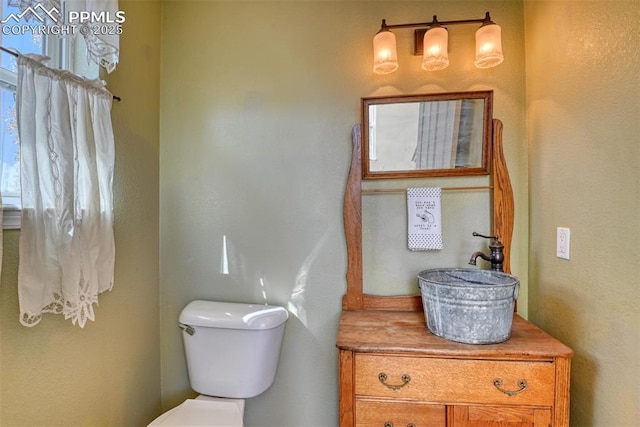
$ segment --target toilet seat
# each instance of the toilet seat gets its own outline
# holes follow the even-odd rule
[[[243,427],[244,399],[231,399],[217,398],[206,396],[200,396],[195,399],[188,399],[183,403],[159,416],[148,426],[179,427],[197,427],[201,426],[216,427]]]

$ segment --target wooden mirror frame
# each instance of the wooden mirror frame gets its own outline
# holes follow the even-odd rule
[[[362,233],[362,139],[359,125],[355,125],[352,135],[352,159],[345,190],[343,210],[345,235],[347,244],[348,264],[346,277],[347,281],[347,291],[342,301],[343,310],[380,310],[403,311],[423,311],[421,295],[380,296],[365,294],[363,290]],[[491,165],[491,191],[493,234],[498,235],[504,246],[504,258],[503,268],[505,272],[510,273],[510,250],[512,239],[514,220],[514,206],[513,193],[503,152],[502,138],[503,126],[501,120],[493,119],[492,126],[492,147],[493,153]]]
[[[434,94],[406,95],[399,96],[369,97],[361,99],[362,129],[362,171],[364,179],[379,179],[402,178],[430,177],[488,175],[490,171],[492,120],[493,91],[470,91],[468,92],[454,92]],[[369,143],[370,135],[369,125],[370,121],[370,106],[378,105],[405,104],[428,102],[451,101],[457,100],[483,100],[483,112],[480,166],[474,167],[459,167],[440,169],[422,169],[404,170],[374,171],[370,169]]]

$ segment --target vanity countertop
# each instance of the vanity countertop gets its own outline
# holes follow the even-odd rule
[[[531,323],[518,315],[514,315],[510,340],[497,344],[474,345],[454,342],[436,336],[430,333],[426,327],[424,313],[420,311],[365,311],[343,311],[339,326],[336,345],[339,349],[358,352],[405,354],[441,357],[469,357],[487,359],[491,358],[502,359],[513,357],[524,358],[533,360],[560,357],[572,357],[572,350]]]

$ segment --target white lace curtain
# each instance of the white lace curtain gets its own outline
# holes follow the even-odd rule
[[[50,18],[45,24],[49,25],[53,24],[66,25],[68,17],[63,12],[75,11],[95,12],[99,15],[106,13],[112,20],[119,10],[119,0],[7,0],[9,5],[17,7],[25,14],[24,18],[29,22],[33,22],[37,24],[44,24],[36,19],[32,19],[34,15],[30,10],[37,11],[44,8]],[[106,69],[109,73],[115,69],[119,59],[119,34],[106,27],[92,27],[91,23],[84,23],[82,29],[78,28],[77,33],[82,35],[86,41],[88,58]]]
[[[44,313],[61,314],[83,328],[87,320],[94,320],[93,305],[98,303],[98,293],[112,289],[115,253],[113,230],[113,205],[112,186],[115,154],[111,115],[112,96],[99,81],[89,81],[64,71],[50,69],[43,64],[44,56],[18,56],[17,115],[21,154],[22,220],[20,239],[18,285],[21,323],[26,326],[36,326]]]

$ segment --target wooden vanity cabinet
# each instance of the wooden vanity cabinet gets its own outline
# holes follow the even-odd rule
[[[496,426],[567,426],[569,418],[569,381],[572,350],[517,315],[514,319],[511,339],[503,343],[487,345],[460,344],[437,337],[427,331],[423,312],[365,311],[343,311],[338,333],[340,396],[340,427]]]
[[[353,155],[344,198],[344,222],[348,256],[347,287],[336,343],[339,353],[340,427],[413,427],[438,426],[501,427],[548,426],[561,427],[569,425],[569,391],[572,350],[519,316],[514,315],[510,339],[500,344],[478,345],[462,344],[440,338],[427,331],[420,295],[377,296],[364,293],[362,263],[362,202],[361,141],[359,130],[355,127],[353,135]],[[492,221],[495,233],[504,244],[504,271],[510,272],[509,258],[514,218],[513,195],[502,148],[502,123],[494,118],[492,135],[491,178]]]

